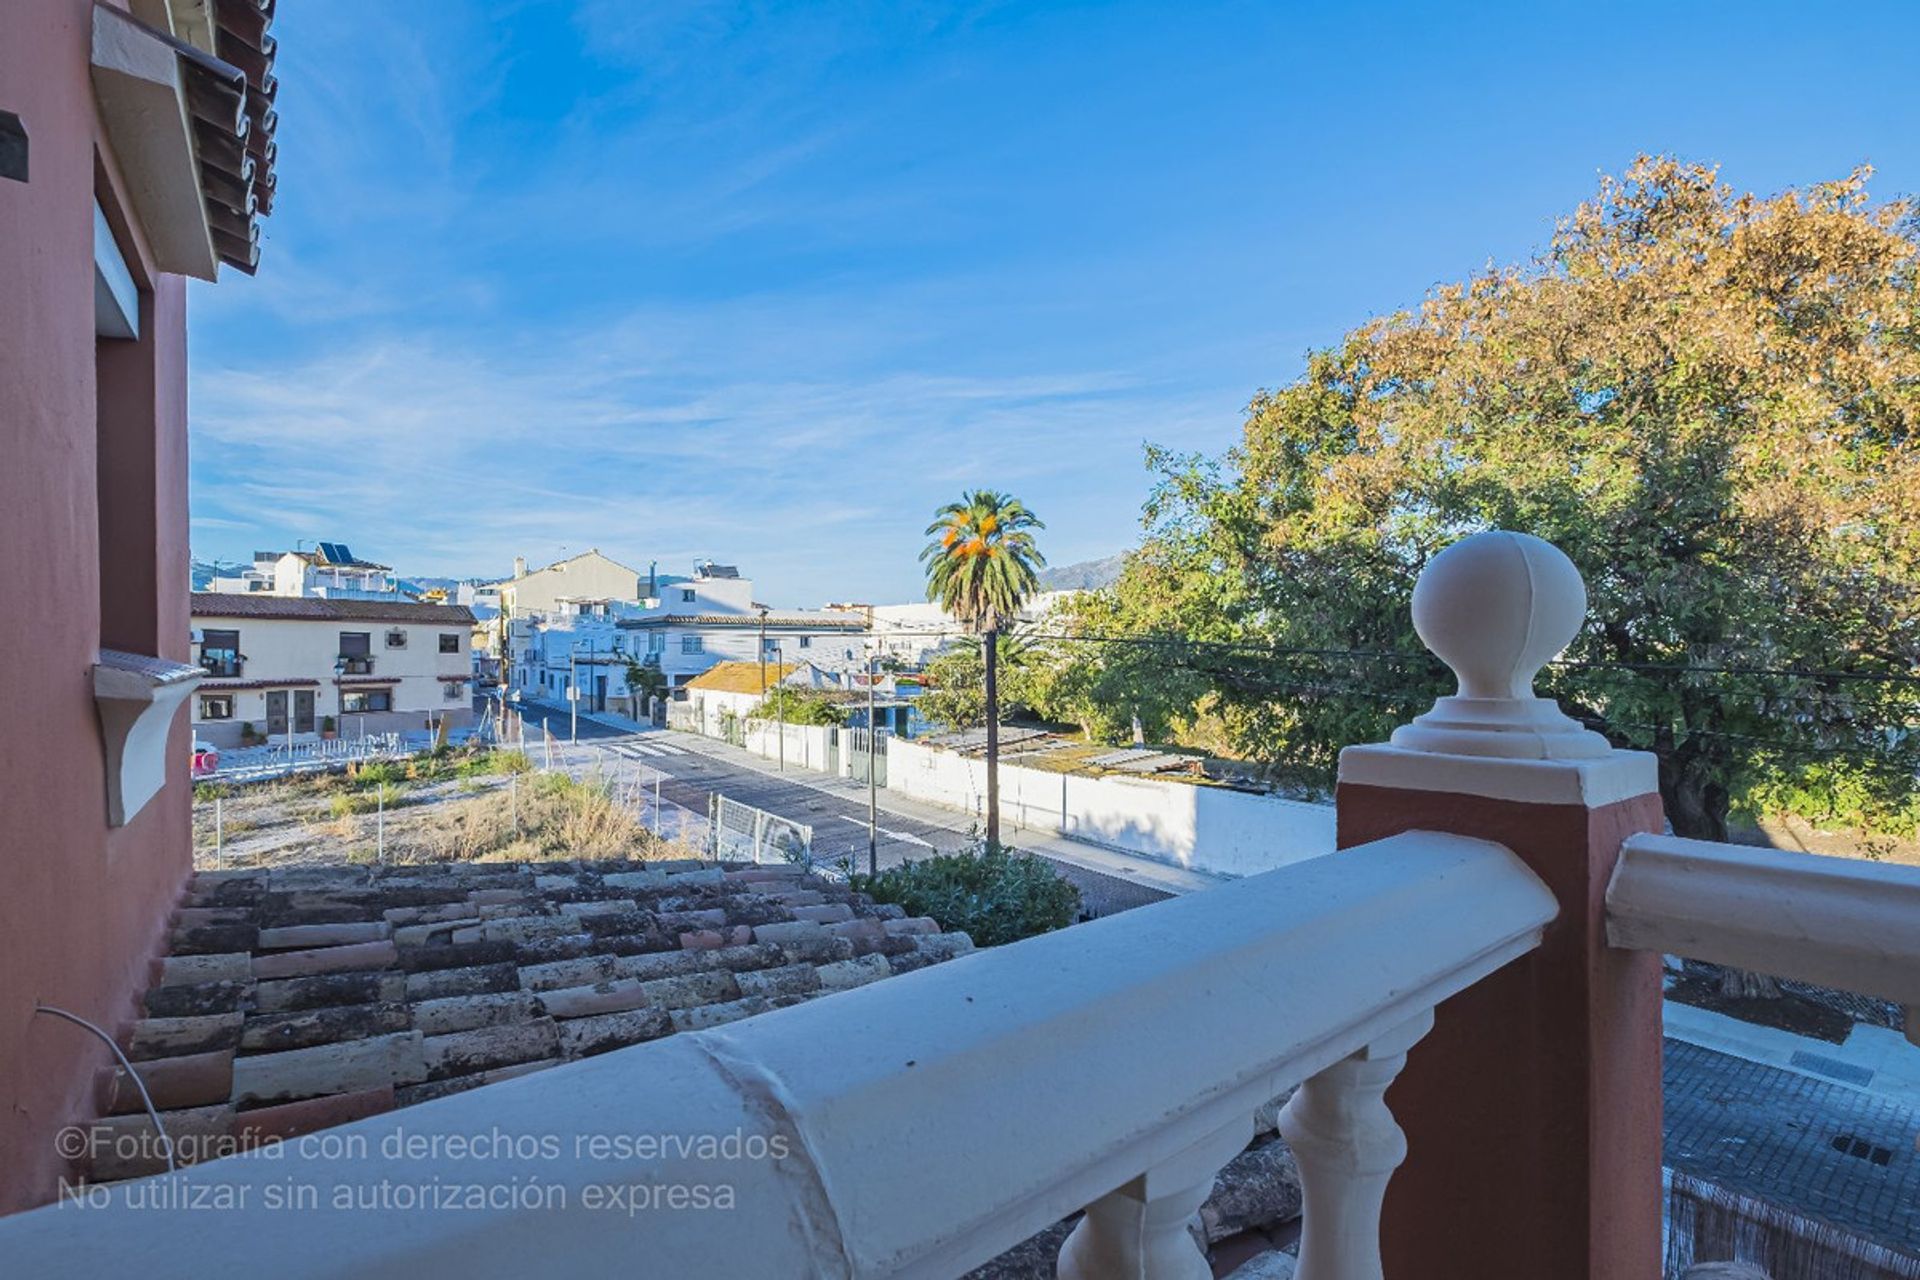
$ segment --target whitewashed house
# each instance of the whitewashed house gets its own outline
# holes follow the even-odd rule
[[[643,610],[616,623],[619,630],[630,635],[629,652],[660,668],[676,691],[721,661],[809,663],[829,670],[859,670],[867,660],[865,615],[849,610],[777,610],[753,600],[753,583],[732,566],[701,563],[692,579],[663,585]]]
[[[392,567],[357,558],[344,543],[319,542],[312,551],[255,551],[252,566],[236,576],[214,578],[209,591],[224,594],[260,594],[284,597],[306,597],[358,599],[400,598],[400,593]]]
[[[364,599],[202,592],[192,594],[193,655],[207,674],[191,699],[194,733],[200,742],[217,747],[239,746],[245,728],[276,740],[310,738],[331,731],[343,735],[465,726],[472,722],[471,613],[465,606],[421,603],[400,598]]]
[[[905,667],[919,667],[942,649],[969,639],[969,630],[937,604],[928,601],[886,605],[848,604],[828,608],[858,613],[867,618],[876,655]],[[1067,601],[1079,593],[1075,591],[1051,591],[1034,594],[1021,609],[1018,624],[1023,627],[1039,627]]]

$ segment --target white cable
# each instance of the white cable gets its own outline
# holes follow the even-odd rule
[[[112,1037],[95,1024],[66,1010],[37,1003],[35,1012],[51,1014],[76,1024],[90,1031],[106,1043],[136,1086],[149,1116],[162,1143],[169,1173],[175,1172],[177,1168],[174,1157],[174,1144],[166,1132],[143,1080]]]

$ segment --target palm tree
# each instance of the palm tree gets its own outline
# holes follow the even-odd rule
[[[1030,531],[1045,527],[1016,497],[989,490],[975,490],[940,509],[925,533],[932,538],[919,557],[926,566],[928,597],[981,637],[985,695],[987,784],[986,838],[991,845],[999,842],[997,641],[1000,630],[1016,621],[1022,604],[1038,589],[1037,570],[1046,565]]]

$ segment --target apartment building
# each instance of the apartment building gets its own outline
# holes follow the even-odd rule
[[[400,593],[392,567],[356,558],[345,544],[320,541],[313,550],[275,551],[255,551],[251,567],[236,576],[214,578],[208,588],[215,593],[363,599],[393,597]]]
[[[302,739],[333,732],[343,735],[465,727],[472,722],[472,612],[464,606],[422,603],[403,599],[366,600],[203,592],[192,595],[194,650],[205,676],[192,701],[192,725],[198,742],[226,749],[253,737]]]
[[[701,563],[691,579],[665,585],[645,609],[616,621],[617,630],[628,635],[628,651],[661,670],[675,691],[722,661],[787,661],[811,664],[829,670],[857,670],[866,663],[867,618],[856,612],[833,610],[775,610],[754,600],[753,583],[732,566]]]

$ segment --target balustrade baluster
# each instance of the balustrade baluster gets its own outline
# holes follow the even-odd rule
[[[1299,1165],[1303,1192],[1303,1228],[1296,1280],[1383,1280],[1380,1235],[1381,1213],[1387,1181],[1407,1156],[1406,1137],[1384,1101],[1384,1094],[1405,1063],[1407,1050],[1431,1029],[1433,1018],[1430,1011],[1306,1081],[1283,1108],[1278,1124]]]
[[[1219,1169],[1246,1147],[1253,1137],[1253,1117],[1249,1117],[1214,1133],[1089,1206],[1062,1247],[1057,1274],[1060,1280],[1211,1280],[1211,1268],[1188,1227],[1212,1188]]]

